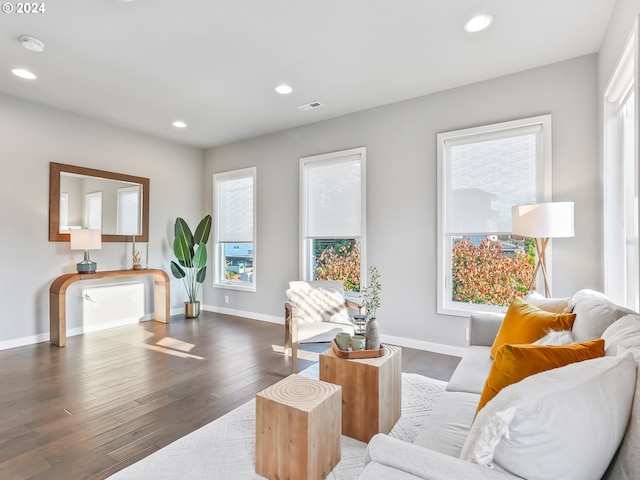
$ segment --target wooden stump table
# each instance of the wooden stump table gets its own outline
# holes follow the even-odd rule
[[[341,459],[341,390],[340,386],[293,374],[257,394],[256,399],[256,473],[273,480],[323,480]]]
[[[401,415],[401,372],[402,364],[401,347],[385,345],[382,357],[362,359],[345,359],[338,357],[331,348],[320,354],[320,380],[342,386],[342,434],[367,443],[376,433],[389,433]]]

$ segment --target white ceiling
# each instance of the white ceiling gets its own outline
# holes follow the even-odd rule
[[[264,134],[592,53],[599,49],[615,0],[135,0],[43,0],[46,12],[35,14],[0,14],[0,92],[45,104],[167,139],[204,148]],[[490,13],[495,19],[489,30],[471,35],[463,31],[464,22],[476,13]],[[43,54],[22,49],[19,36],[32,35],[47,44]],[[33,82],[13,77],[10,68],[27,67],[40,77]],[[288,97],[276,94],[273,87],[286,82],[295,89]],[[316,100],[326,106],[303,113],[295,107]],[[177,119],[185,120],[189,128],[177,129],[170,124]]]

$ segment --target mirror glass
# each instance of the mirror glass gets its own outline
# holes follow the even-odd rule
[[[149,179],[111,172],[55,163],[51,162],[50,172],[50,241],[69,241],[69,230],[77,228],[96,228],[102,230],[102,241],[131,241],[134,234],[137,241],[148,242],[148,203]]]

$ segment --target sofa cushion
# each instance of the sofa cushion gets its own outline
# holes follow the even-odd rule
[[[618,447],[627,427],[636,383],[636,363],[629,353],[620,356],[599,358],[575,363],[528,377],[518,383],[505,388],[479,412],[464,446],[461,458],[524,478],[544,480],[571,479],[594,480],[602,477]]]
[[[391,470],[379,469],[369,471],[369,466],[373,463],[398,471],[402,471],[421,479],[438,480],[459,480],[463,479],[484,480],[513,480],[513,477],[502,472],[487,469],[481,466],[409,443],[380,433],[373,436],[368,444],[364,460],[367,467],[360,479],[377,480],[386,480],[391,478]]]
[[[571,329],[576,316],[573,313],[569,314],[556,314],[545,311],[533,305],[527,303],[520,298],[516,298],[508,308],[495,340],[491,349],[491,357],[495,358],[497,350],[501,345],[508,344],[525,344],[532,343],[544,337],[549,329],[558,330],[562,330]]]
[[[414,440],[414,444],[455,457],[459,456],[470,429],[479,399],[479,394],[460,392],[445,392],[441,396]]]
[[[524,298],[525,301],[546,311],[553,313],[570,313],[569,306],[570,297],[556,298],[551,298],[545,297],[537,292],[529,292]]]
[[[466,351],[460,362],[456,368],[446,388],[447,391],[454,391],[474,393],[480,395],[482,391],[493,362],[489,354],[490,348],[487,346],[470,346]]]
[[[603,294],[589,289],[579,290],[571,299],[569,304],[574,306],[572,311],[576,314],[576,318],[572,328],[576,341],[581,342],[600,338],[605,330],[615,321],[628,314],[637,313],[629,309],[616,305]]]
[[[478,406],[478,412],[506,386],[516,383],[527,377],[541,372],[560,367],[576,362],[604,356],[605,348],[605,342],[602,338],[587,343],[564,345],[532,345],[528,344],[520,345],[504,345],[499,348],[484,387]]]
[[[640,351],[640,315],[636,314],[628,314],[613,323],[603,332],[602,337],[605,341],[605,350],[607,355],[617,355],[619,346],[625,348],[632,350]]]
[[[637,480],[640,469],[640,455],[637,454],[640,450],[640,353],[636,350],[632,352],[638,368],[636,376],[635,393],[634,402],[632,406],[631,417],[624,437],[622,443],[603,480]]]
[[[309,322],[298,326],[298,343],[305,343],[331,342],[339,332],[346,332],[352,335],[354,334],[354,328],[352,324],[325,322]]]
[[[418,477],[398,469],[374,462],[369,462],[359,477],[360,480],[369,479],[373,479],[377,480],[381,479],[390,480],[421,480],[421,477]]]
[[[298,307],[297,316],[297,320],[298,324],[321,321],[339,323],[350,323],[350,319],[343,294],[338,290],[331,288],[309,288],[307,289],[288,289],[286,293],[289,302]]]

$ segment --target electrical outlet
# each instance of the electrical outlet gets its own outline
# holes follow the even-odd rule
[[[465,331],[465,339],[468,343],[469,339],[469,328],[466,328]]]
[[[224,303],[227,304],[229,303],[229,296],[225,295],[224,298]]]

